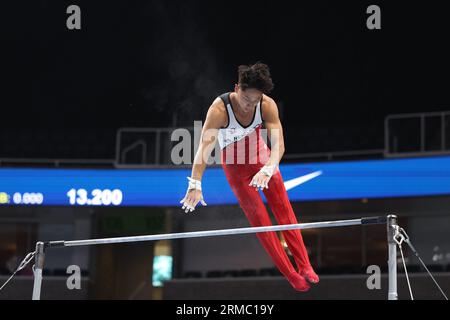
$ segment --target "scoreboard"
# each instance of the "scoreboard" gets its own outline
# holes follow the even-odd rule
[[[41,169],[1,168],[0,173],[0,205],[22,206],[178,206],[186,191],[187,183],[186,177],[190,175],[191,169],[110,169],[104,170],[82,169]],[[450,156],[362,161],[330,162],[291,164],[282,164],[280,168],[290,200],[295,201],[314,201],[329,200],[450,195]],[[230,187],[221,168],[214,167],[206,169],[202,182],[205,201],[210,205],[220,205],[237,204],[237,200]]]

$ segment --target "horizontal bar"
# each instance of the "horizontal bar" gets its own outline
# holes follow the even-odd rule
[[[387,217],[379,216],[377,217],[370,217],[362,218],[362,225],[379,224],[386,224],[387,222]]]
[[[45,243],[47,247],[67,247],[84,246],[104,244],[127,243],[135,242],[154,241],[193,238],[219,236],[258,233],[264,232],[283,231],[301,229],[323,228],[349,226],[366,224],[378,224],[385,223],[385,218],[381,217],[373,217],[369,218],[363,218],[347,220],[343,220],[319,222],[295,224],[273,226],[255,227],[215,230],[177,233],[153,235],[124,237],[97,239],[69,241],[53,241]]]

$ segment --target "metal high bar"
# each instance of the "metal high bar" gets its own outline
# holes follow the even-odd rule
[[[127,243],[179,239],[207,237],[249,234],[268,232],[321,228],[340,227],[360,225],[366,225],[387,224],[389,255],[389,289],[388,298],[391,300],[397,300],[397,287],[396,260],[394,260],[394,255],[396,258],[396,246],[393,238],[395,234],[394,230],[397,225],[397,218],[394,214],[387,217],[370,217],[354,219],[293,224],[257,227],[253,227],[229,229],[175,233],[153,235],[107,238],[99,239],[77,240],[68,241],[62,240],[58,241],[40,242],[36,244],[34,273],[33,300],[39,300],[40,298],[45,255],[46,249],[53,247],[68,247],[87,246],[105,244]]]

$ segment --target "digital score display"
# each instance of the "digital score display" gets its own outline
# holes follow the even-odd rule
[[[88,205],[100,206],[99,205],[107,206],[111,205],[116,206],[121,206],[123,198],[123,194],[120,189],[110,190],[106,189],[104,190],[96,189],[90,192],[84,189],[71,189],[67,194],[69,201],[71,205],[81,205],[79,206]]]

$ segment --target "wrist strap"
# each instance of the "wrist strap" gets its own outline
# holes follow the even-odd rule
[[[193,179],[194,178],[188,177],[187,178],[189,181],[188,190],[192,190],[193,189],[201,191],[202,190],[201,185],[201,181]]]
[[[265,165],[260,171],[265,174],[269,177],[273,177],[272,176],[276,168],[276,165]]]

